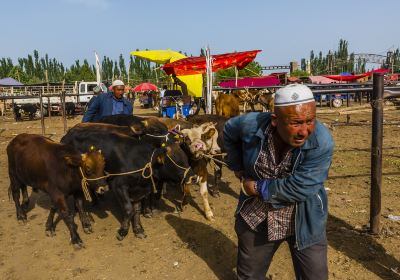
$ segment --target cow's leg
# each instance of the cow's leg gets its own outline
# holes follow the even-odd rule
[[[200,193],[202,197],[203,200],[204,210],[206,217],[208,220],[212,221],[214,220],[214,216],[208,201],[208,193],[207,182],[206,178],[200,178],[200,184],[199,182],[200,188]]]
[[[141,205],[140,201],[138,202],[133,202],[134,213],[132,217],[132,223],[133,231],[135,235],[135,237],[142,239],[147,237],[140,221]]]
[[[84,209],[83,202],[83,198],[81,194],[78,194],[74,195],[75,206],[78,211],[79,216],[83,229],[86,234],[89,234],[93,232],[91,225],[90,219],[88,214]]]
[[[214,186],[210,190],[211,195],[215,197],[219,197],[220,196],[219,191],[219,185],[221,180],[222,174],[222,165],[219,163],[215,162],[214,169]]]
[[[126,185],[122,185],[112,189],[114,189],[114,190],[119,203],[123,211],[123,219],[121,223],[120,229],[118,229],[117,234],[116,236],[118,240],[122,241],[128,233],[129,228],[131,219],[132,219],[133,213],[133,207],[129,197],[128,186]],[[140,207],[139,209],[139,215],[140,213]],[[139,203],[139,208],[140,206],[140,201]]]
[[[15,204],[17,220],[22,221],[24,224],[27,220],[27,216],[26,213],[20,203],[20,189],[22,188],[23,184],[22,184],[16,179],[12,176],[10,176],[10,182],[11,180],[10,187],[10,191],[12,194],[13,199]]]
[[[83,243],[77,231],[77,226],[74,222],[73,215],[69,210],[66,199],[63,193],[62,193],[56,189],[52,188],[54,190],[50,194],[52,201],[57,208],[61,217],[70,231],[71,241],[74,247],[78,249],[83,247]]]
[[[152,218],[152,212],[151,208],[152,194],[150,194],[146,196],[141,200],[141,204],[143,215],[144,217],[148,218]]]
[[[25,212],[26,211],[28,210],[29,202],[29,198],[27,190],[27,186],[25,185],[21,185],[22,199],[22,203],[21,205]]]
[[[50,209],[48,217],[46,222],[45,229],[46,235],[50,237],[55,236],[55,235],[54,216],[57,209],[56,208],[53,204]]]
[[[154,214],[159,214],[160,212],[160,203],[163,193],[164,187],[167,185],[165,184],[167,183],[159,181],[161,182],[157,182],[156,189],[156,193],[151,193],[150,198],[150,203],[153,215]]]

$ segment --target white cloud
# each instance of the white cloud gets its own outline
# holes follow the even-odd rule
[[[110,1],[108,0],[64,0],[67,2],[75,4],[83,5],[89,8],[94,8],[105,9],[109,8],[110,5]]]

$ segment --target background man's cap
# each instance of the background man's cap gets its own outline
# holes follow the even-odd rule
[[[301,84],[293,84],[289,85],[279,89],[275,94],[274,105],[278,107],[296,105],[310,102],[315,101],[314,96],[312,92],[309,87],[306,86]]]
[[[93,92],[96,94],[100,93],[102,90],[100,86],[97,86],[93,88]]]
[[[124,82],[120,80],[114,80],[112,84],[112,87],[119,86],[124,86]]]

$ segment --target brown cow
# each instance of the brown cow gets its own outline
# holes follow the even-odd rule
[[[240,115],[239,103],[238,99],[235,97],[231,95],[225,94],[221,94],[216,98],[215,102],[216,112],[217,115],[229,118]]]
[[[54,226],[53,221],[56,210],[58,210],[61,217],[69,229],[72,243],[76,248],[81,248],[83,243],[77,232],[72,213],[69,208],[67,202],[67,197],[73,194],[81,219],[84,228],[88,227],[87,222],[90,222],[83,209],[81,183],[82,175],[90,179],[98,178],[104,175],[104,170],[105,162],[101,151],[92,147],[89,152],[82,154],[73,149],[71,146],[54,142],[40,135],[28,134],[20,134],[13,139],[7,147],[9,170],[10,186],[9,191],[12,195],[16,209],[17,219],[25,222],[27,218],[26,211],[29,201],[27,190],[27,186],[31,186],[34,190],[39,189],[47,193],[50,197],[53,204],[50,211],[46,224],[46,233],[51,236],[54,235]],[[88,181],[91,188],[100,193],[108,189],[105,179],[100,180]],[[22,191],[23,200],[21,206],[20,201],[20,191]]]

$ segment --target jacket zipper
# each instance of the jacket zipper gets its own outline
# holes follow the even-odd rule
[[[295,203],[295,222],[294,220],[295,224],[295,241],[297,250],[299,248],[298,244],[297,229],[297,222],[296,224],[297,216],[297,203]]]
[[[321,203],[321,210],[324,211],[323,203],[321,198],[319,194],[317,194],[317,196]]]
[[[298,212],[297,210],[298,206],[296,201],[295,206],[295,222],[294,220],[295,224],[295,240],[296,248],[299,248],[298,242],[297,227],[297,212]],[[297,165],[297,161],[298,163],[300,156],[301,152],[300,150],[295,161],[294,166],[293,164],[292,174],[294,174],[294,171]]]

